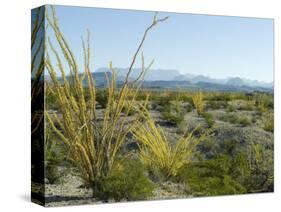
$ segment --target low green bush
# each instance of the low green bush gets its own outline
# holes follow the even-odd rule
[[[215,121],[213,115],[210,113],[204,112],[202,115],[202,116],[205,120],[208,125],[208,127],[212,127],[214,125]]]
[[[263,129],[266,131],[270,132],[274,132],[274,119],[272,114],[269,114],[265,119],[263,125]]]
[[[234,106],[230,104],[228,104],[227,108],[227,112],[234,112],[236,110]]]
[[[45,146],[44,144],[45,151],[45,155],[44,153],[45,159],[44,161],[45,165],[45,177],[49,182],[50,184],[54,184],[58,182],[63,175],[63,173],[59,171],[59,166],[65,159],[63,148],[59,145],[58,146],[57,140],[53,134],[50,130],[46,130],[45,141]]]
[[[122,108],[122,112],[125,113],[127,113],[129,117],[130,116],[131,116],[137,113],[137,112],[136,108],[132,107],[128,108],[130,107],[126,105]]]
[[[239,106],[238,109],[238,110],[251,111],[255,110],[256,108],[255,109],[255,104],[251,101],[246,101],[246,103]]]
[[[226,102],[232,100],[232,94],[230,93],[222,92],[218,92],[216,93],[210,93],[204,97],[205,100],[212,101],[222,101]]]
[[[191,105],[187,105],[186,108],[186,112],[191,112],[193,108],[193,106]]]
[[[178,126],[181,124],[184,119],[184,113],[181,111],[177,111],[175,107],[171,104],[169,103],[162,107],[161,112],[162,118],[168,122],[173,125]]]
[[[154,104],[159,105],[165,107],[163,106],[169,105],[171,100],[170,96],[157,96],[159,97],[155,97],[154,102]]]
[[[180,170],[177,180],[186,184],[186,189],[188,193],[197,196],[233,194],[264,192],[273,191],[274,184],[273,167],[273,152],[271,147],[266,147],[260,144],[250,144],[243,147],[234,140],[227,140],[220,144],[216,140],[209,139],[199,144],[197,149],[198,153],[192,162]]]
[[[52,93],[47,89],[46,88],[47,92],[46,90],[45,101],[46,106],[48,109],[57,110],[58,108],[58,102],[57,102],[54,94]]]
[[[107,91],[103,89],[100,89],[96,91],[96,101],[100,104],[102,108],[106,108],[108,101],[108,93]]]
[[[251,120],[247,117],[240,117],[237,115],[231,114],[227,114],[221,118],[221,120],[227,122],[238,125],[243,127],[248,126],[252,125],[251,124]]]
[[[233,114],[227,114],[220,119],[223,121],[228,122],[234,124],[236,124],[238,120],[238,116],[237,116]]]
[[[199,158],[201,161],[203,158],[210,159],[214,157],[214,156],[218,154],[219,150],[218,152],[219,146],[219,142],[215,139],[216,138],[211,136],[204,140],[203,140],[198,144],[197,149],[198,150],[197,153],[196,158]]]
[[[227,101],[208,101],[206,107],[208,109],[216,110],[217,109],[223,109],[227,107],[228,105]]]
[[[222,154],[212,159],[208,160],[203,160],[196,162],[194,162],[182,169],[179,178],[183,179],[188,188],[186,189],[191,193],[196,196],[209,196],[218,195],[241,194],[246,193],[247,190],[243,186],[233,175],[233,173],[238,172],[239,167],[234,167],[234,163],[230,156]]]
[[[250,126],[251,124],[251,123],[250,119],[246,117],[241,117],[243,118],[238,119],[238,124],[242,126],[243,127]]]
[[[272,94],[266,93],[256,93],[255,96],[255,104],[258,109],[260,112],[264,112],[268,110],[269,109],[273,109],[274,107],[274,99]]]
[[[245,186],[247,189],[249,193],[266,192],[273,192],[274,186],[274,161],[273,150],[274,149],[263,146],[260,144],[252,144],[249,149],[248,154],[248,159],[250,174],[250,176],[245,179],[244,182]]]
[[[46,161],[45,164],[45,177],[48,181],[50,184],[54,184],[58,183],[62,176],[62,172],[61,174],[58,167],[58,164],[56,162],[50,161]]]
[[[183,95],[182,98],[183,103],[184,102],[188,102],[191,106],[194,106],[193,103],[192,97],[191,96],[187,96]]]
[[[182,114],[173,113],[168,111],[165,111],[161,113],[164,120],[165,120],[174,125],[178,126],[184,119],[184,116],[183,118]]]
[[[102,184],[102,189],[98,197],[103,200],[108,200],[112,199],[116,201],[127,200],[131,201],[132,200],[142,200],[146,199],[151,196],[153,191],[154,187],[153,183],[148,179],[144,173],[144,169],[142,165],[138,160],[134,159],[123,161],[119,167],[113,169],[109,176],[105,178],[104,182]]]

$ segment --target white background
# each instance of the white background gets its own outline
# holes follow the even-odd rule
[[[280,125],[278,121],[280,114],[280,79],[280,66],[281,56],[280,52],[281,26],[281,7],[278,0],[154,0],[79,0],[51,0],[47,1],[41,0],[26,1],[22,0],[2,0],[0,7],[0,103],[0,211],[33,211],[44,210],[41,206],[30,203],[30,79],[30,9],[43,4],[58,4],[120,8],[195,13],[239,16],[275,18],[275,142],[275,194],[244,195],[223,197],[200,198],[181,200],[155,201],[145,202],[99,205],[73,206],[65,208],[53,208],[48,210],[60,211],[64,210],[73,211],[81,210],[90,211],[143,211],[159,210],[164,211],[228,211],[276,211],[281,210],[280,167]]]

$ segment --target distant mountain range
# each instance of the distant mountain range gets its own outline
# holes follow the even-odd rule
[[[186,89],[198,89],[216,91],[244,91],[248,92],[257,91],[273,92],[273,82],[269,83],[255,80],[251,80],[238,77],[231,77],[223,79],[217,79],[202,75],[185,74],[181,74],[178,70],[172,69],[151,69],[146,75],[143,83],[143,87],[159,89],[163,88],[168,89],[175,89],[179,88]],[[100,68],[93,72],[92,74],[97,86],[102,86],[106,85],[106,73],[109,79],[111,79],[111,72],[106,68]],[[116,68],[117,72],[117,84],[121,85],[129,69],[123,68]],[[132,70],[130,77],[131,80],[135,79],[140,74],[141,70],[140,68],[136,68]],[[86,87],[87,83],[85,78],[84,83]]]
[[[273,82],[269,83],[256,80],[251,80],[243,78],[237,77],[231,77],[223,79],[217,79],[202,75],[186,74],[181,74],[178,70],[174,69],[151,69],[146,75],[144,85],[146,87],[157,87],[161,88],[166,87],[171,88],[175,88],[179,87],[184,88],[193,88],[197,89],[199,88],[213,90],[246,90],[250,91],[252,90],[273,91]],[[128,68],[116,68],[120,82],[122,80],[128,71]],[[142,70],[139,68],[134,68],[131,73],[131,79],[135,79],[139,74]],[[98,68],[95,73],[107,72],[110,71],[106,68]]]

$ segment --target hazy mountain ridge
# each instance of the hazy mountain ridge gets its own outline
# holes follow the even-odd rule
[[[168,81],[172,80],[176,77],[180,75],[180,73],[178,70],[174,69],[150,69],[147,73],[145,79],[145,81],[155,81],[159,80]],[[117,75],[120,77],[121,76],[126,76],[127,72],[128,72],[128,68],[116,68]],[[131,73],[130,77],[133,79],[134,79],[139,76],[139,75],[141,72],[141,68],[134,68]],[[95,73],[104,72],[109,72],[109,69],[107,68],[100,68],[96,70]]]
[[[264,88],[273,89],[273,82],[269,83],[256,80],[252,80],[238,77],[231,77],[223,79],[218,79],[209,77],[209,76],[189,74],[181,74],[178,70],[174,69],[152,69],[146,74],[145,81],[185,81],[196,84],[196,83],[200,82],[207,83],[220,84],[229,86],[240,87],[246,86],[251,87],[260,87]],[[124,76],[125,76],[128,70],[128,68],[116,68],[119,77]],[[136,68],[132,70],[131,74],[131,78],[134,79],[137,77],[141,70],[140,68]],[[98,68],[95,73],[104,72],[110,71],[106,68]]]
[[[268,83],[262,82],[255,80],[250,80],[237,77],[233,77],[224,79],[216,79],[208,77],[209,76],[188,74],[182,75],[179,71],[172,69],[151,69],[147,74],[143,83],[143,87],[153,89],[185,89],[196,90],[200,89],[208,91],[240,91],[251,92],[256,91],[269,92],[273,92],[273,83]],[[96,87],[101,87],[106,86],[107,82],[107,78],[111,81],[112,73],[106,68],[101,68],[92,73],[92,77],[94,78]],[[118,87],[124,82],[125,76],[128,70],[124,68],[117,68],[117,77],[116,81]],[[133,69],[130,78],[132,80],[136,78],[140,74],[141,69]],[[86,77],[83,81],[83,83],[86,87],[88,85]],[[45,80],[50,81],[51,79],[47,76],[45,76]],[[67,76],[68,81],[72,82],[70,76]],[[83,73],[78,76],[82,77]],[[58,78],[62,82],[62,78]]]

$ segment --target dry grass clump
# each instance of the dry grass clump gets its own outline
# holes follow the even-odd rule
[[[213,117],[212,113],[210,113],[204,112],[202,115],[206,122],[208,126],[208,127],[212,127],[215,123],[214,117]]]
[[[146,30],[142,40],[133,58],[128,72],[124,82],[121,88],[117,90],[116,83],[116,73],[110,62],[110,69],[112,72],[112,79],[107,78],[107,101],[102,121],[97,121],[96,104],[96,92],[95,83],[90,70],[90,55],[89,32],[86,43],[82,40],[84,52],[84,74],[79,76],[79,69],[73,53],[69,45],[63,35],[59,27],[58,22],[54,8],[52,6],[51,11],[51,16],[47,15],[48,22],[55,35],[58,44],[63,56],[59,54],[58,50],[54,48],[53,41],[47,39],[51,53],[56,57],[57,67],[54,66],[48,52],[46,56],[45,63],[52,80],[52,84],[49,88],[55,97],[58,105],[58,110],[62,117],[60,119],[56,113],[50,114],[46,110],[45,114],[52,129],[64,144],[68,152],[68,158],[79,170],[80,176],[85,182],[85,183],[93,188],[94,195],[98,193],[101,189],[103,182],[116,164],[116,159],[120,148],[131,129],[135,127],[141,115],[134,117],[128,126],[126,122],[130,108],[137,104],[135,100],[141,84],[142,79],[147,70],[144,66],[144,60],[142,56],[142,71],[138,78],[133,82],[129,82],[130,73],[148,32],[160,22],[164,21],[168,18],[159,19],[155,16],[153,22]],[[61,61],[65,61],[70,71],[70,82],[66,76],[65,69]],[[89,97],[85,97],[84,79],[86,79],[89,93]],[[62,82],[58,81],[57,73],[61,72]],[[125,106],[128,106],[125,113],[122,113]],[[147,101],[142,106],[144,107]]]
[[[198,91],[197,93],[192,96],[193,103],[197,111],[198,115],[201,115],[202,114],[204,110],[203,99],[203,95],[202,91]]]
[[[176,176],[181,167],[191,162],[192,155],[193,151],[199,142],[203,137],[199,138],[195,138],[192,133],[187,133],[176,141],[173,145],[173,142],[169,140],[166,134],[163,129],[154,122],[150,115],[146,111],[146,124],[139,122],[132,130],[133,135],[135,139],[139,142],[140,150],[140,158],[143,163],[154,176],[167,180],[174,176]]]
[[[269,115],[268,113],[266,117],[265,117],[263,129],[266,131],[270,132],[274,132],[274,118],[273,113],[269,113]]]
[[[260,144],[257,144],[253,142],[252,143],[248,148],[248,163],[249,169],[251,173],[251,178],[248,180],[247,185],[248,188],[251,193],[255,193],[259,192],[268,191],[268,190],[273,191],[274,183],[274,174],[273,170],[274,166],[273,165],[274,161],[273,152],[265,148]]]
[[[246,116],[239,116],[234,113],[226,113],[226,115],[221,118],[222,121],[227,122],[243,127],[250,126],[252,124],[250,118]]]
[[[261,112],[266,112],[271,109],[273,109],[274,105],[273,95],[268,93],[256,93],[254,97],[255,97],[255,102],[257,109]]]

